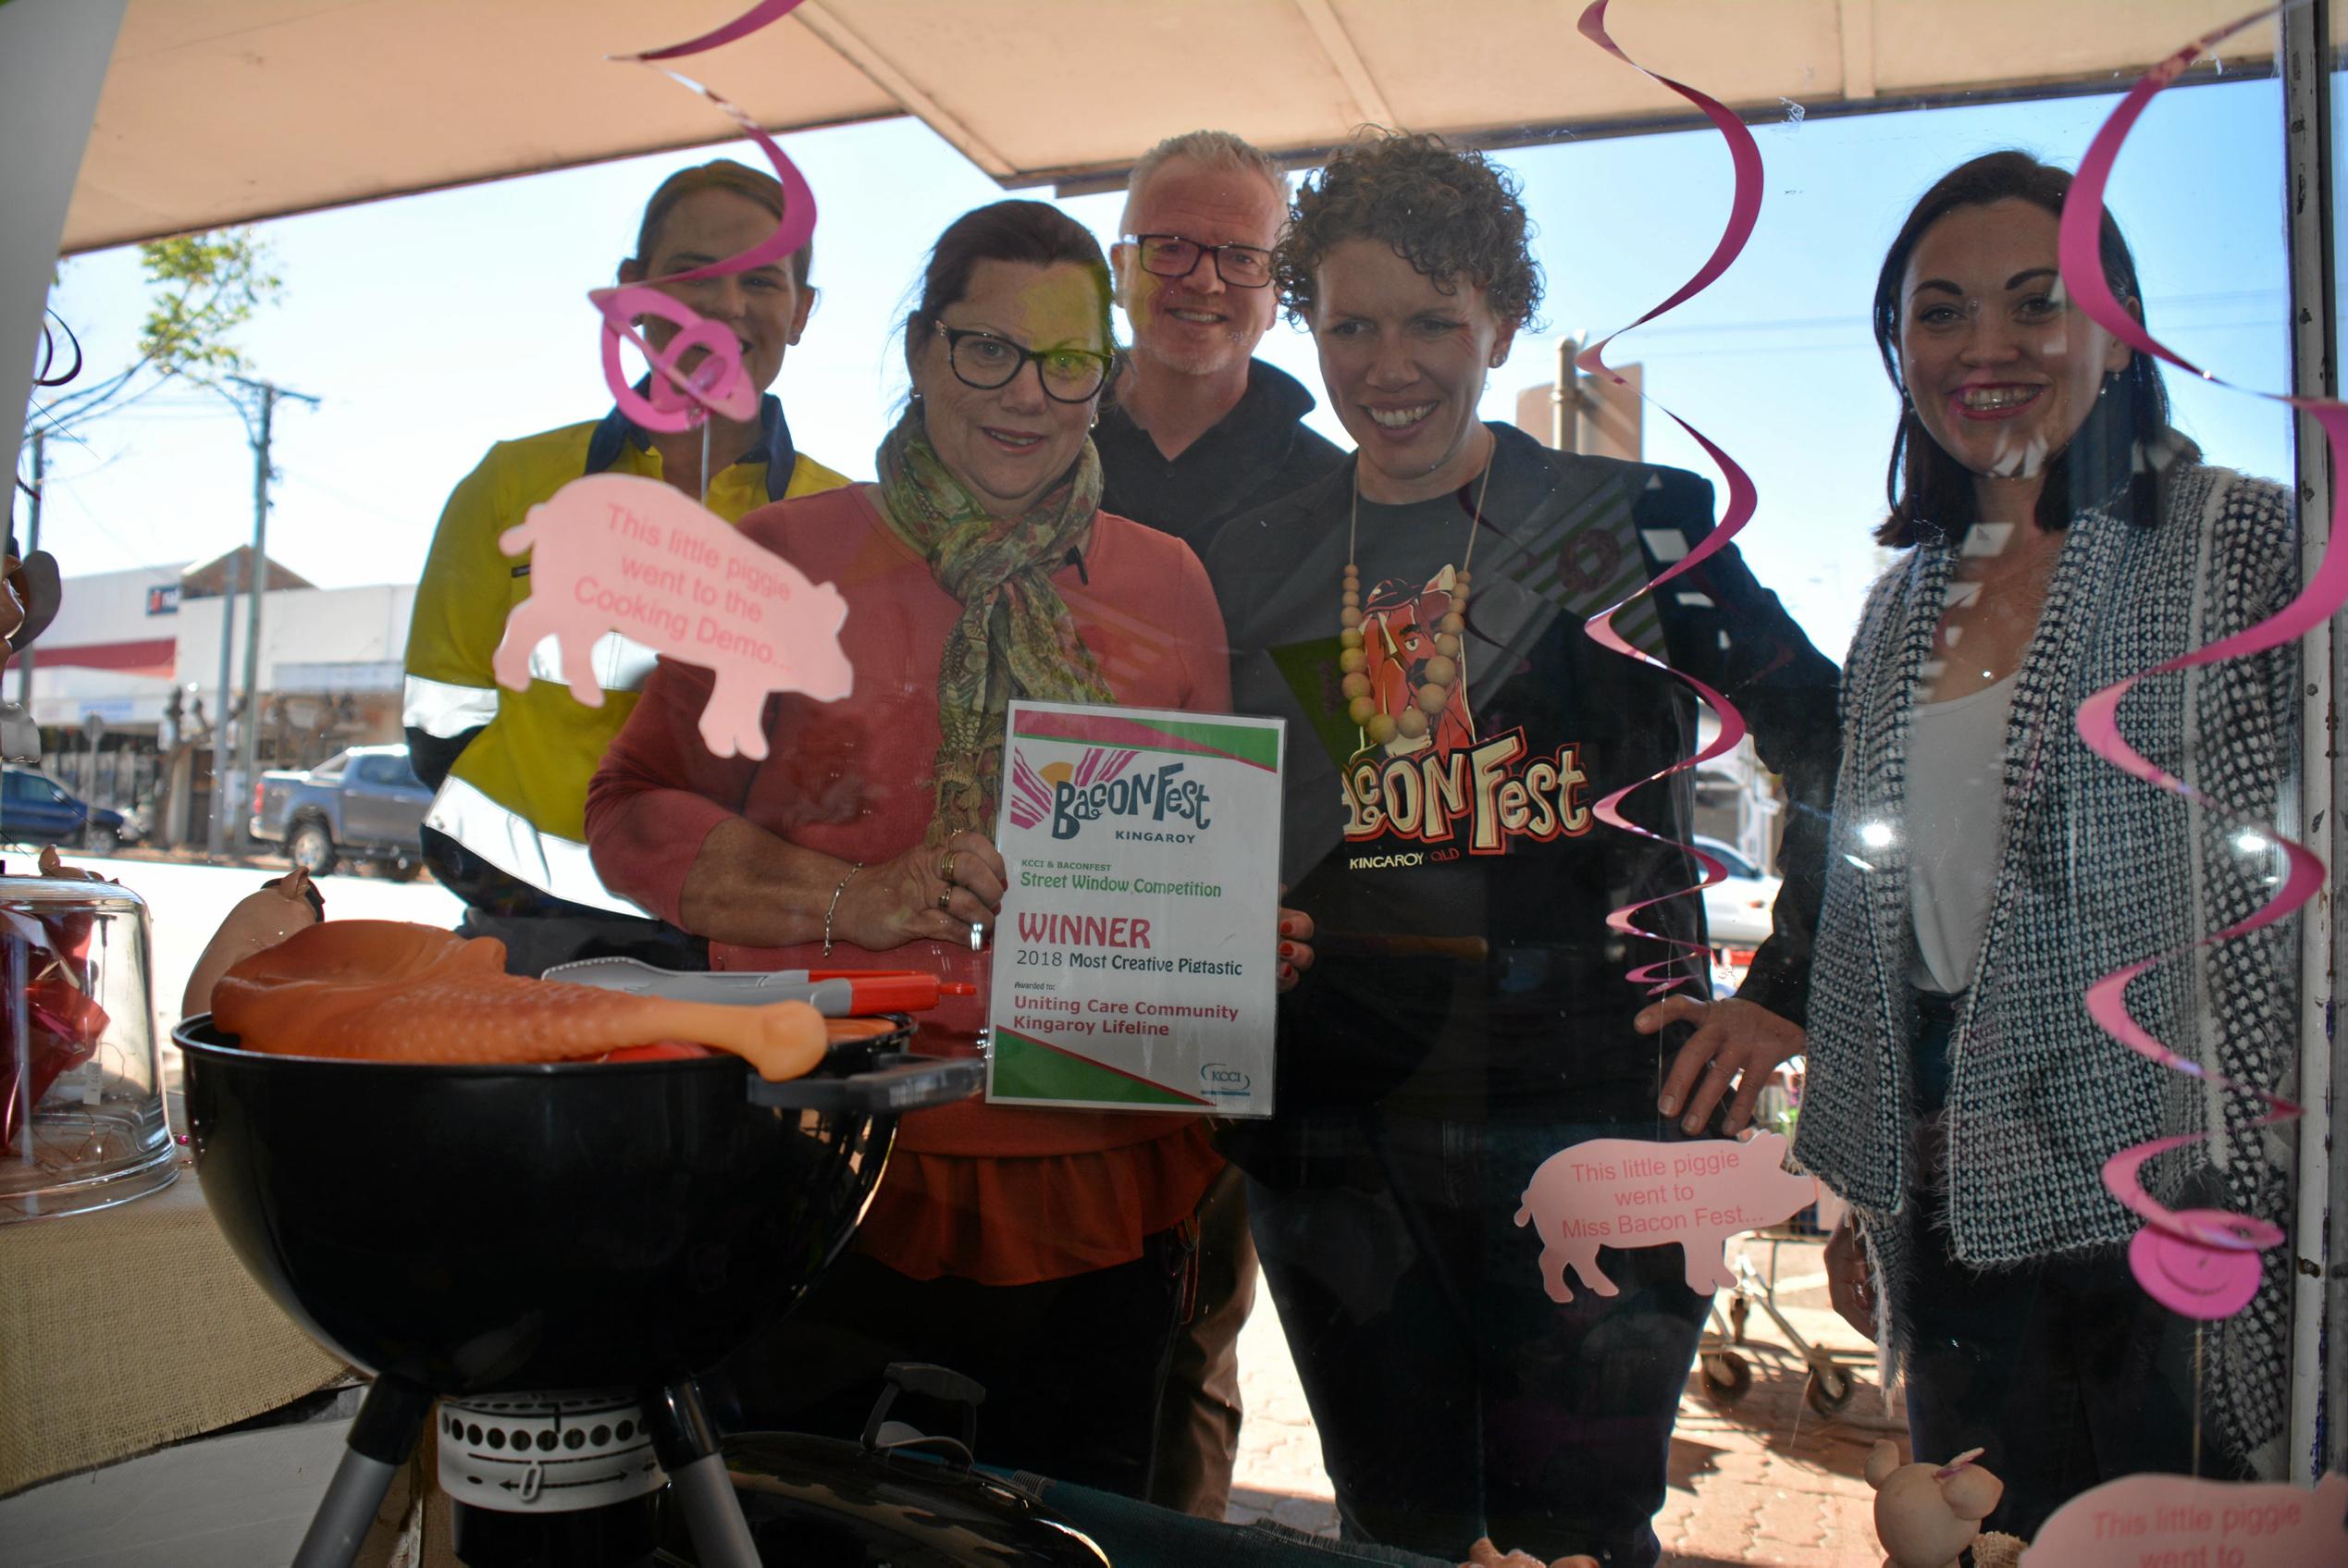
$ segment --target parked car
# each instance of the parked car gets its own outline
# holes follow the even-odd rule
[[[1723,863],[1729,874],[1726,880],[1703,889],[1703,899],[1710,942],[1715,949],[1743,950],[1748,954],[1771,935],[1773,907],[1780,886],[1780,878],[1762,873],[1732,846],[1714,838],[1696,837],[1696,846]]]
[[[45,774],[34,769],[9,764],[0,778],[0,840],[12,844],[75,846],[102,854],[136,840],[137,832],[121,812],[85,803]]]
[[[345,859],[371,862],[398,881],[414,877],[422,867],[420,830],[433,794],[413,774],[405,745],[352,747],[305,772],[269,771],[256,779],[249,833],[254,840],[280,846],[288,858],[315,875],[324,875]]]

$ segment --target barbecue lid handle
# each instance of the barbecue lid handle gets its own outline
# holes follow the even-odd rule
[[[945,1057],[882,1053],[875,1069],[845,1078],[809,1077],[772,1083],[748,1074],[748,1097],[754,1105],[774,1108],[864,1115],[898,1115],[956,1103],[978,1093],[984,1086],[985,1062],[980,1057]]]

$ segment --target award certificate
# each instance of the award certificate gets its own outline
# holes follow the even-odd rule
[[[1272,1114],[1282,722],[1165,710],[1013,701],[1007,719],[1006,770],[996,838],[1009,885],[995,932],[987,1098],[992,1102],[1095,1109],[1185,1110],[1248,1117]]]

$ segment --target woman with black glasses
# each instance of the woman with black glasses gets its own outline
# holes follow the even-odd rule
[[[772,705],[766,760],[711,757],[697,737],[710,675],[664,661],[596,778],[587,833],[601,875],[710,944],[712,969],[918,968],[977,986],[985,981],[982,944],[1005,895],[1005,863],[991,842],[1009,698],[1227,711],[1229,688],[1220,618],[1199,560],[1184,543],[1099,511],[1100,463],[1088,438],[1113,354],[1108,270],[1092,236],[1048,204],[1005,201],[965,215],[937,241],[904,338],[913,392],[876,455],[878,483],[767,508],[744,520],[744,533],[839,590],[849,607],[840,638],[855,670],[854,695],[833,705],[787,697]],[[1196,1117],[997,1107],[972,1103],[908,1117],[859,1242],[785,1326],[729,1365],[734,1420],[853,1437],[893,1361],[939,1362],[985,1385],[979,1457],[1137,1496],[1147,1482],[1159,1390],[1189,1277],[1185,1227],[1220,1165]],[[977,995],[953,999],[925,1019],[924,1049],[970,1051],[984,1013]]]

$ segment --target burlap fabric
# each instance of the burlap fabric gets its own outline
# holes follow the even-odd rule
[[[327,1385],[346,1370],[269,1301],[239,1263],[204,1204],[195,1171],[184,1165],[171,1188],[116,1208],[0,1226],[0,1497],[51,1478],[126,1459],[276,1408]]]

